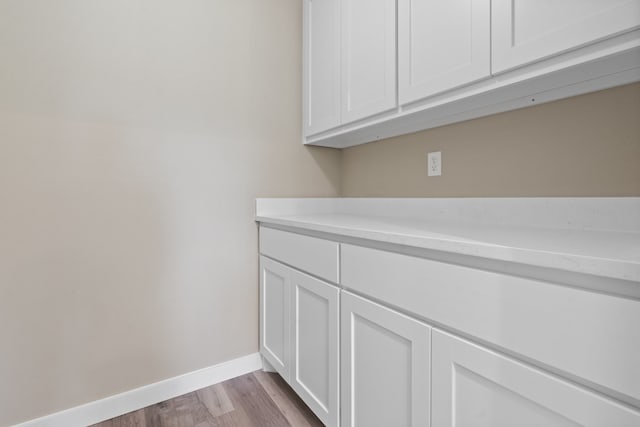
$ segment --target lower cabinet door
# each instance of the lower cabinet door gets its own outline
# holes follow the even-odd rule
[[[432,338],[432,427],[478,427],[599,426],[640,426],[640,413],[609,399],[517,361],[441,331],[433,329]]]
[[[292,293],[292,364],[290,385],[326,426],[338,426],[339,419],[339,288],[300,272],[293,271],[291,275]]]
[[[429,426],[430,388],[430,327],[409,317],[344,291],[341,300],[341,378],[342,426],[376,427]]]
[[[289,382],[291,343],[290,320],[290,311],[291,296],[290,283],[291,269],[268,258],[260,256],[260,353],[285,380]]]

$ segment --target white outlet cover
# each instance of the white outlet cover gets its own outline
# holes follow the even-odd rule
[[[441,176],[442,172],[442,161],[441,152],[429,152],[427,161],[428,165],[428,176]]]

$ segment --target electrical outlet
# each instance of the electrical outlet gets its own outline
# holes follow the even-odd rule
[[[427,161],[428,165],[428,176],[441,176],[442,172],[442,161],[441,152],[432,152],[428,153],[428,157]]]

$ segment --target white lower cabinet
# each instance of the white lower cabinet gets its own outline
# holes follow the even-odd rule
[[[341,382],[342,426],[376,427],[402,426],[429,427],[430,385],[430,327],[409,317],[344,291],[341,300],[341,352],[342,362]]]
[[[634,357],[638,344],[632,329],[638,308],[635,301],[472,268],[277,231],[261,233],[260,281],[260,352],[266,360],[289,384],[325,425],[349,427],[535,427],[539,426],[640,427],[640,410],[632,403],[621,403],[603,393],[636,398],[638,367]],[[455,331],[490,347],[525,356],[531,365],[431,326],[417,319],[428,319],[440,328]],[[548,365],[554,373],[566,373],[575,383],[539,368]],[[315,277],[322,274],[328,282]]]
[[[481,427],[546,426],[553,427],[576,426],[610,426],[623,427],[640,426],[640,414],[600,395],[589,391],[510,358],[444,332],[434,329],[432,335],[432,427]]]
[[[303,273],[292,271],[292,288],[292,365],[290,381],[291,386],[326,426],[338,426],[339,419],[339,289]]]
[[[339,288],[265,257],[260,256],[260,352],[266,360],[288,383],[326,426],[338,426],[339,419]]]

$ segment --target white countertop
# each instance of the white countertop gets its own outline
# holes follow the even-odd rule
[[[543,267],[631,281],[640,282],[640,198],[539,199],[258,199],[256,218],[259,222],[376,241]],[[395,202],[398,206],[398,215],[393,216]],[[544,207],[544,215],[535,214]],[[505,211],[514,213],[505,219]],[[566,215],[573,209],[570,220]],[[378,216],[382,212],[387,216]]]

